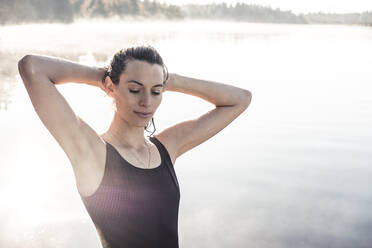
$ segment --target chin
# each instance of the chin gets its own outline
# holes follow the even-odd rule
[[[133,124],[133,126],[140,127],[144,128],[145,127],[148,125],[150,125],[151,119],[149,120],[135,121]]]

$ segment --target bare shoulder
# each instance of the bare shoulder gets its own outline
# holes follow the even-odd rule
[[[167,135],[167,133],[163,131],[156,135],[154,135],[164,146],[167,150],[171,159],[173,166],[175,165],[175,162],[177,158],[177,150],[176,150],[174,145],[174,141],[170,135]]]

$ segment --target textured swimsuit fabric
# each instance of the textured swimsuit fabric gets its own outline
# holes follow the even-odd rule
[[[180,196],[180,192],[177,178],[168,152],[159,140],[154,137],[150,137],[151,142],[155,144],[160,153],[161,158],[161,162],[160,166],[150,169],[138,168],[126,161],[110,143],[106,142],[106,162],[104,175],[98,188],[91,196],[80,196],[96,228],[102,244],[102,248],[178,248],[178,215]]]

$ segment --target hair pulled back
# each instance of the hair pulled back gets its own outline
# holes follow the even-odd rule
[[[160,55],[155,48],[149,45],[146,46],[142,45],[141,46],[131,47],[124,49],[122,49],[115,53],[113,57],[110,62],[109,66],[104,67],[105,71],[104,75],[102,79],[102,83],[104,84],[106,77],[109,76],[111,80],[115,85],[119,84],[121,75],[125,70],[128,62],[135,60],[145,61],[152,65],[155,64],[162,66],[163,70],[163,74],[165,78],[163,82],[164,87],[169,76],[167,68],[164,63]],[[153,123],[154,130],[149,136],[153,135],[156,129],[153,117],[151,122]],[[144,129],[148,132],[147,128],[149,127],[149,122]]]

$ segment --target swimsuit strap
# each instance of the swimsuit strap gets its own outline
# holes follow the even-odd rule
[[[170,158],[169,154],[167,150],[161,142],[154,136],[149,136],[150,140],[158,147],[159,152],[161,152],[161,154],[165,159],[166,157],[165,162],[168,168],[169,173],[170,172],[174,182],[177,188],[179,188],[179,186],[175,172],[174,167]]]

